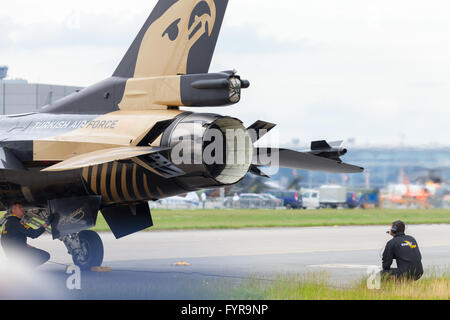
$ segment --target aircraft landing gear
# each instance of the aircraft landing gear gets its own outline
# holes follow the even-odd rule
[[[103,261],[104,250],[102,241],[100,237],[96,232],[88,230],[84,230],[76,234],[73,234],[63,237],[62,241],[63,241],[73,259],[74,264],[78,266],[82,270],[89,270],[93,267],[101,266]]]

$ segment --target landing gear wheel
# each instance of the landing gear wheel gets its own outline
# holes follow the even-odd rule
[[[89,270],[93,267],[101,266],[103,261],[104,254],[104,250],[102,241],[100,237],[96,232],[88,230],[84,230],[86,231],[81,231],[78,235],[80,243],[80,249],[73,253],[72,257],[74,264],[78,266],[82,270]]]

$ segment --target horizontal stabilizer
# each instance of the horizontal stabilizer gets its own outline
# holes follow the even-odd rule
[[[70,158],[57,164],[42,170],[43,171],[65,171],[79,169],[111,162],[115,161],[126,160],[145,155],[156,153],[167,150],[169,148],[143,147],[122,147],[120,148],[104,149],[84,154]]]
[[[282,168],[301,169],[305,170],[329,172],[332,173],[359,173],[364,171],[364,168],[321,157],[308,153],[293,151],[294,150],[271,148],[257,148],[254,155],[253,164],[259,166],[278,166]]]

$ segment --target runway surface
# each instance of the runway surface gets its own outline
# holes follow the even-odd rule
[[[28,242],[32,245],[49,251],[52,256],[51,261],[62,264],[47,264],[38,269],[32,277],[39,285],[40,278],[45,279],[45,294],[52,298],[111,299],[215,299],[226,298],[229,292],[247,278],[253,277],[270,279],[281,273],[298,273],[303,274],[327,272],[334,285],[345,285],[351,281],[361,279],[365,276],[368,266],[380,265],[382,251],[385,244],[391,237],[385,233],[389,226],[376,226],[364,227],[329,227],[191,231],[144,232],[117,241],[109,232],[101,234],[105,248],[104,266],[111,267],[112,271],[107,273],[82,273],[81,278],[81,290],[67,291],[66,284],[69,275],[65,273],[65,266],[72,263],[63,244],[47,236]],[[405,232],[417,238],[423,257],[423,263],[426,270],[444,269],[450,266],[450,225],[412,225]],[[191,266],[173,266],[180,261],[188,262]],[[34,298],[31,293],[32,289],[26,293]],[[56,288],[51,288],[50,283],[54,284]]]

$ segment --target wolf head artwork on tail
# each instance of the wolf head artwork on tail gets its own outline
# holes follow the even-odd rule
[[[113,76],[141,78],[168,75],[177,75],[207,73],[210,65],[228,1],[200,0],[181,0],[177,1],[170,0],[166,1],[160,1],[135,40]]]

